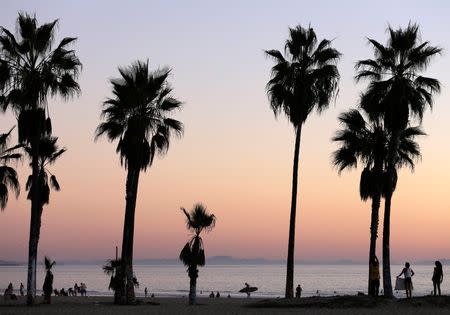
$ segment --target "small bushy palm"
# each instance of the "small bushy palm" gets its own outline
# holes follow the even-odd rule
[[[181,251],[179,257],[183,264],[187,267],[188,275],[190,279],[189,304],[192,305],[196,303],[196,286],[198,275],[198,266],[205,266],[205,253],[203,241],[200,235],[202,231],[209,232],[214,228],[216,222],[216,218],[214,214],[210,214],[205,206],[201,204],[196,204],[193,209],[189,212],[184,208],[181,208],[186,217],[186,228],[193,233],[193,237],[185,245]]]
[[[51,261],[51,259],[46,256],[45,256],[44,260],[44,264],[46,271],[46,273],[43,286],[44,298],[44,302],[48,304],[51,304],[51,295],[53,292],[53,284],[54,278],[53,274],[51,270],[52,268],[56,263],[55,261]]]

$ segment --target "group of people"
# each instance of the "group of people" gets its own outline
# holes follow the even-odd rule
[[[86,296],[87,294],[87,288],[86,284],[82,282],[79,286],[76,282],[73,288],[69,288],[67,291],[63,288],[60,290],[59,291],[56,289],[53,290],[53,294],[56,296],[76,296],[79,294],[82,296]]]
[[[406,290],[406,298],[412,298],[412,293],[413,287],[412,278],[415,274],[411,267],[409,262],[406,262],[404,267],[401,272],[397,277],[396,290]],[[372,261],[371,261],[369,269],[370,286],[373,291],[371,295],[378,296],[379,292],[380,282],[380,275],[379,262],[376,255]],[[435,261],[435,265],[432,277],[433,289],[434,296],[438,295],[441,296],[441,288],[440,286],[443,281],[443,269],[441,261]],[[400,278],[403,274],[404,278]],[[404,288],[403,285],[403,281],[404,283]]]
[[[14,290],[12,282],[11,284],[10,282],[7,288],[4,293],[4,299],[6,300],[10,299],[11,300],[16,300],[17,298],[16,294],[14,294]],[[24,286],[22,282],[20,285],[19,292],[21,296],[24,296]]]

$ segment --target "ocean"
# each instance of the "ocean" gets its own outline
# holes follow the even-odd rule
[[[258,291],[251,295],[255,297],[283,297],[285,281],[285,265],[210,265],[199,268],[199,277],[197,281],[197,293],[201,296],[208,296],[211,291],[220,292],[221,296],[225,297],[229,294],[233,297],[242,297],[245,295],[238,292],[246,282],[253,286],[258,287]],[[301,284],[303,289],[302,296],[310,296],[355,295],[360,291],[366,293],[368,272],[366,265],[296,265],[294,285]],[[149,295],[153,293],[158,297],[174,297],[187,296],[189,288],[189,281],[185,267],[181,265],[136,265],[134,269],[140,285],[136,290],[136,296],[143,296],[145,287],[148,288]],[[55,265],[53,269],[54,279],[54,288],[58,289],[73,287],[75,283],[85,282],[87,286],[88,295],[95,296],[112,296],[112,292],[108,290],[109,277],[102,272],[101,265]],[[433,288],[431,278],[433,271],[433,265],[412,265],[415,275],[413,279],[414,290],[413,295],[420,296],[429,295]],[[12,283],[17,294],[21,281],[26,286],[27,266],[0,266],[0,287],[3,293],[10,282]],[[37,288],[41,290],[45,274],[44,266],[39,266],[37,272]],[[450,294],[450,281],[447,281],[444,265],[444,281],[441,287],[443,294]],[[395,284],[395,278],[401,271],[404,266],[398,265],[391,266],[393,285]],[[395,292],[396,297],[405,297],[404,291]]]

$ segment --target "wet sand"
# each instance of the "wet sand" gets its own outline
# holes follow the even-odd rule
[[[282,299],[266,300],[255,298],[221,298],[217,299],[199,298],[198,305],[188,307],[186,298],[157,298],[139,299],[139,305],[127,306],[112,305],[112,297],[52,297],[52,305],[42,304],[42,297],[37,297],[37,305],[32,307],[25,307],[25,298],[21,297],[16,301],[5,301],[0,296],[0,314],[76,314],[80,315],[103,314],[210,314],[218,315],[227,314],[292,314],[296,313],[309,314],[421,314],[450,314],[450,297],[435,298],[431,297],[417,298],[409,301],[405,300],[389,301],[380,299],[375,302],[367,297],[305,298],[298,300],[286,300]]]

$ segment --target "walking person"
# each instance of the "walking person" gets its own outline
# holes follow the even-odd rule
[[[442,265],[440,261],[435,261],[435,265],[433,274],[432,278],[434,290],[434,296],[438,295],[441,296],[441,290],[440,286],[443,281],[443,269]]]
[[[410,267],[410,265],[408,261],[407,263],[406,261],[405,266],[402,271],[397,277],[398,278],[403,274],[405,278],[405,285],[407,299],[412,297],[412,276],[414,276],[414,272]]]
[[[24,286],[22,282],[21,281],[19,291],[21,296],[24,296]]]
[[[370,282],[371,292],[369,292],[369,294],[373,294],[373,296],[378,296],[379,294],[380,280],[380,275],[379,262],[377,257],[375,256],[372,260],[370,264],[369,276]]]

